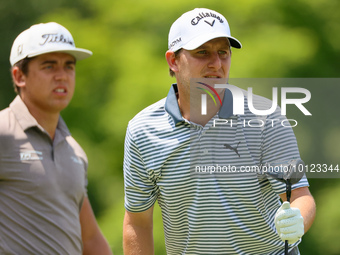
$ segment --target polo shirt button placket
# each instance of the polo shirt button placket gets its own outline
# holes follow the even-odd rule
[[[202,137],[204,135],[205,131],[203,127],[198,125],[196,126],[198,130],[198,135],[199,149],[201,150],[199,150],[202,155],[204,155],[208,154],[208,152],[207,148],[203,147],[201,147]]]

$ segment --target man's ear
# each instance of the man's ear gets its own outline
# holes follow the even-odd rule
[[[11,71],[12,75],[13,82],[17,85],[16,86],[20,87],[24,87],[26,83],[26,77],[23,73],[19,68],[20,67],[14,66]]]
[[[178,68],[176,60],[177,60],[174,52],[168,50],[165,55],[167,61],[170,69],[174,72],[177,72],[178,70]]]

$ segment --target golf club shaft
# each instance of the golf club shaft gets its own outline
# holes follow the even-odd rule
[[[291,184],[289,178],[286,182],[286,197],[288,202],[290,203],[291,193]],[[289,252],[288,245],[288,240],[285,240],[285,255],[288,255],[288,250]]]

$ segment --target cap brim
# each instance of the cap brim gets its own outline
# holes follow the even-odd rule
[[[241,48],[242,46],[242,45],[236,38],[229,36],[225,34],[217,33],[215,33],[211,34],[203,34],[195,38],[186,44],[181,47],[187,50],[193,50],[197,48],[203,44],[213,39],[218,38],[228,38],[229,41],[231,46],[235,48]]]
[[[28,58],[33,57],[40,55],[49,53],[53,53],[57,52],[70,54],[70,55],[74,56],[76,60],[82,60],[87,58],[91,56],[92,54],[92,52],[88,50],[79,48],[76,48],[72,49],[64,49],[46,50],[37,52],[27,55]]]

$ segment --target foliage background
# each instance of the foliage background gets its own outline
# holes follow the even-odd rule
[[[8,58],[13,40],[23,30],[36,23],[54,21],[61,23],[71,31],[78,47],[90,49],[95,53],[91,58],[77,64],[77,89],[72,103],[62,114],[74,136],[87,152],[89,160],[89,196],[101,229],[107,238],[115,254],[122,254],[122,224],[124,213],[124,197],[122,169],[124,136],[128,121],[140,110],[166,96],[170,84],[176,81],[168,76],[168,68],[164,56],[167,46],[167,35],[172,22],[183,13],[196,7],[205,7],[214,9],[226,16],[231,26],[232,35],[242,41],[243,49],[233,51],[231,77],[238,78],[322,78],[339,77],[340,61],[340,35],[340,2],[336,0],[297,0],[293,1],[275,0],[241,0],[237,1],[219,0],[165,0],[161,1],[151,0],[142,1],[134,0],[119,1],[115,0],[60,0],[53,1],[33,0],[0,1],[0,28],[2,40],[0,40],[0,75],[2,84],[0,88],[0,109],[7,107],[15,96],[11,83]],[[323,84],[319,84],[318,94],[311,93],[318,97],[318,104],[312,105],[313,117],[301,123],[303,128],[295,130],[298,139],[301,155],[305,162],[339,164],[340,147],[339,108],[338,99],[340,90],[336,86],[325,90],[321,89]],[[310,189],[315,198],[318,207],[316,220],[312,228],[304,237],[300,249],[302,254],[340,254],[340,227],[338,199],[340,195],[340,187],[338,179],[310,179]],[[163,230],[159,208],[156,205],[154,230],[156,254],[165,254]]]

